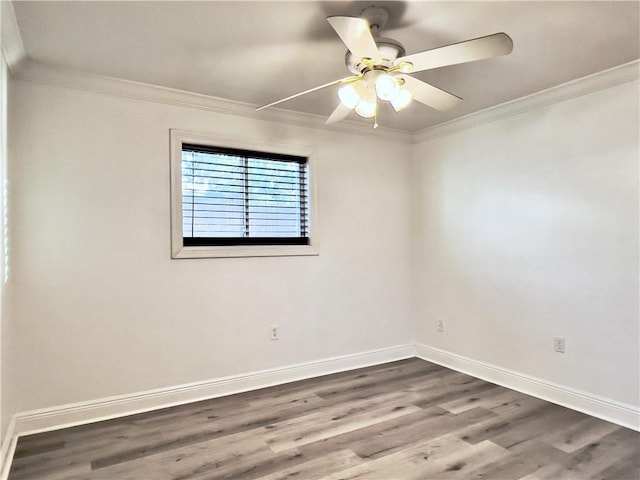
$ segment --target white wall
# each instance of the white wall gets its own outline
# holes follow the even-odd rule
[[[4,210],[5,206],[4,187],[6,163],[7,143],[7,87],[8,69],[0,42],[0,425],[3,424],[4,416],[1,408],[2,390],[2,367],[3,363],[2,358],[4,356],[3,349],[4,338],[2,334],[3,328],[3,312],[5,258],[4,252],[5,240],[5,221]],[[3,433],[5,429],[0,429],[0,447],[4,441]],[[0,453],[0,471],[1,471],[3,459]],[[0,13],[2,9],[0,6]]]
[[[6,347],[4,415],[39,408],[209,379],[412,343],[414,338],[411,293],[411,145],[280,124],[12,80],[10,110],[10,170],[11,278],[8,286],[6,334],[12,339]],[[306,257],[170,260],[169,131],[172,127],[255,141],[310,146],[317,150],[320,256]],[[270,342],[268,324],[279,323],[281,340]]]
[[[564,386],[632,405],[639,405],[638,222],[639,89],[637,80],[525,113],[417,144],[415,160],[416,245],[415,249],[417,338],[419,343]],[[566,337],[566,354],[553,353],[553,336]],[[444,320],[444,333],[436,332],[436,321]]]

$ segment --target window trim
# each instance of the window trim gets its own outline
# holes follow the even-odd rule
[[[271,143],[255,143],[242,140],[209,135],[202,133],[171,129],[170,134],[171,150],[170,154],[171,232],[171,257],[175,259],[188,258],[247,257],[318,255],[318,226],[316,184],[316,156],[312,148],[300,145],[287,145]],[[221,246],[185,246],[183,242],[182,195],[182,144],[187,144],[244,150],[249,150],[287,155],[307,157],[307,163],[309,214],[309,245],[243,245]]]

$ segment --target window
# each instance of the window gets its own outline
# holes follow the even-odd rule
[[[307,245],[309,241],[307,215],[306,157],[301,157],[243,150],[195,145],[182,144],[182,195],[183,243],[187,246],[242,245]]]
[[[310,156],[288,148],[253,149],[244,144],[239,148],[236,142],[217,141],[172,130],[172,252],[174,258],[191,257],[233,256],[299,255],[318,254],[311,241],[311,205]]]

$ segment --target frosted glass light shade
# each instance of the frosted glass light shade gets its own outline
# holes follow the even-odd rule
[[[410,91],[405,88],[401,88],[395,97],[390,100],[390,102],[397,113],[407,107],[412,101],[413,97]]]
[[[378,75],[375,81],[375,87],[378,98],[382,100],[389,101],[394,98],[398,94],[400,87],[397,79],[391,75],[385,73]]]
[[[360,100],[360,95],[356,89],[355,84],[351,83],[344,86],[338,90],[338,96],[343,105],[350,109],[354,109]]]
[[[374,95],[361,99],[358,103],[355,108],[355,112],[360,116],[366,118],[373,118],[376,114],[377,106],[375,94]]]

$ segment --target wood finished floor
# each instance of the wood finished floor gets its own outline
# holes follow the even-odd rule
[[[23,437],[18,442],[9,479],[133,479],[137,480],[184,479],[495,479],[550,480],[573,479],[640,479],[640,433],[417,359],[410,359],[260,390],[72,428]]]

